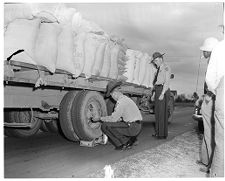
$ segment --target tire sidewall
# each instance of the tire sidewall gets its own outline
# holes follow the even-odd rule
[[[7,130],[10,134],[11,135],[17,137],[29,137],[35,135],[39,130],[41,126],[42,122],[42,121],[37,118],[33,118],[34,123],[33,124],[32,128],[28,129],[19,129],[11,128],[7,128]],[[10,112],[9,113],[9,120],[7,120],[11,123],[14,122],[18,123],[22,123],[23,122],[22,118],[23,120],[22,114],[26,113],[28,117],[29,115],[28,119],[30,119],[32,118],[31,111],[12,111]],[[31,122],[31,121],[32,120],[28,121]]]
[[[77,98],[78,103],[74,103],[73,115],[74,114],[78,114],[73,116],[74,117],[76,117],[76,125],[79,133],[78,134],[81,140],[92,140],[101,136],[102,134],[101,128],[101,124],[99,123],[93,123],[95,128],[91,127],[88,123],[89,121],[87,118],[86,113],[88,105],[92,102],[93,102],[99,106],[100,106],[100,116],[106,116],[107,114],[107,110],[106,103],[103,97],[100,93],[93,91],[86,91],[81,94],[79,98],[78,100]],[[76,110],[75,108],[75,104],[76,104]]]

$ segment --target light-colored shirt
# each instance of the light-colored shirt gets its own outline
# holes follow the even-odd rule
[[[224,76],[225,64],[225,52],[224,54],[225,48],[225,42],[223,39],[222,41],[217,44],[217,45],[212,51],[209,63],[207,69],[206,76],[206,80],[205,80],[207,84],[209,90],[215,94],[216,94],[216,90],[221,80]]]
[[[157,80],[155,84],[158,85],[162,84],[163,86],[162,94],[164,94],[169,88],[170,84],[171,68],[164,62],[160,65],[159,72],[157,78]]]
[[[142,116],[140,111],[139,109],[133,100],[128,97],[124,95],[121,95],[117,101],[114,111],[111,116],[101,117],[101,120],[107,122],[116,122],[121,121],[121,117],[125,122],[131,122],[139,120],[142,120]]]

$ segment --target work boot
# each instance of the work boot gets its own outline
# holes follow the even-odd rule
[[[126,142],[128,143],[124,144],[124,149],[128,149],[132,148],[132,147],[137,140],[136,136],[132,136],[134,137],[130,137],[130,139]]]
[[[152,134],[152,137],[158,137],[158,134],[154,133],[156,134]]]

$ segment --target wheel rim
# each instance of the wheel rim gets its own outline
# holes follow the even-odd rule
[[[88,103],[85,108],[86,115],[85,116],[85,120],[88,126],[93,129],[97,129],[100,128],[101,124],[100,126],[100,123],[93,123],[91,120],[91,118],[96,116],[99,117],[102,115],[101,107],[100,103],[96,100],[95,99],[91,99]]]

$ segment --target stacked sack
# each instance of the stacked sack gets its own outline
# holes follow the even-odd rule
[[[139,72],[142,71],[140,68],[141,59],[143,55],[143,53],[139,51],[136,51],[135,55],[134,70],[134,77],[132,83],[140,85],[139,76]]]
[[[141,52],[128,49],[123,40],[115,36],[110,36],[106,33],[95,23],[83,19],[80,13],[73,8],[68,8],[63,4],[39,4],[5,4],[5,20],[4,24],[5,30],[4,39],[5,43],[4,50],[4,56],[5,60],[13,53],[20,49],[24,49],[25,51],[14,56],[13,60],[31,64],[45,66],[52,74],[57,69],[65,70],[73,75],[73,77],[78,77],[83,73],[87,79],[94,75],[112,79],[125,80],[129,82],[148,87],[150,84],[149,78],[146,78],[146,74],[151,75],[151,72],[154,72],[150,64],[148,64],[149,56]]]
[[[115,41],[114,51],[114,55],[113,53],[112,59],[115,59],[116,64],[117,72],[116,71],[117,74],[115,79],[122,80],[127,80],[127,78],[122,74],[126,73],[127,69],[126,71],[127,58],[126,55],[127,47],[124,43],[123,40],[124,42],[124,40],[117,38],[119,37],[114,36],[110,38],[114,43]]]
[[[127,72],[124,73],[124,75],[127,79],[127,82],[133,83],[138,85],[142,85],[146,87],[153,87],[153,82],[154,76],[156,72],[156,68],[150,62],[150,58],[148,54],[147,53],[143,53],[139,51],[135,50],[127,49],[126,54],[128,61],[127,59],[126,69],[127,67]]]

